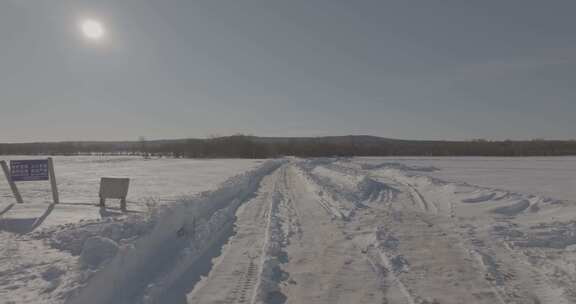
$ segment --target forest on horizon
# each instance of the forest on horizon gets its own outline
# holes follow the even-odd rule
[[[565,140],[493,141],[480,139],[467,141],[434,141],[390,139],[372,136],[297,137],[291,138],[259,137],[241,135],[203,139],[157,140],[148,141],[144,139],[128,142],[65,142],[43,143],[20,143],[0,144],[0,155],[72,155],[95,154],[119,154],[184,158],[272,158],[284,156],[309,157],[352,156],[561,156],[576,155],[576,140]]]

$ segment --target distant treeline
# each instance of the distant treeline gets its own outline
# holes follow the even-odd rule
[[[557,156],[576,155],[576,141],[555,141],[541,140],[519,141],[494,141],[482,140],[460,141],[425,141],[399,140],[368,136],[343,136],[308,138],[279,138],[236,135],[232,136],[202,139],[168,140],[121,142],[72,142],[46,143],[0,144],[0,155],[70,155],[93,154],[122,154],[152,156],[164,156],[188,158],[272,158],[282,156],[313,157],[338,156]]]

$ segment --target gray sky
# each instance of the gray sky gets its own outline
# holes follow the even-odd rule
[[[71,140],[135,140],[139,136],[154,138],[202,137],[240,132],[265,136],[305,136],[363,134],[412,139],[468,139],[481,137],[495,139],[576,138],[576,2],[549,0],[420,1],[256,0],[231,1],[153,0],[2,0],[0,6],[0,142]],[[108,30],[106,39],[97,43],[84,40],[78,28],[78,20],[86,17],[100,20]]]

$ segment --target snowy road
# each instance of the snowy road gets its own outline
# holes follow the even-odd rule
[[[518,211],[503,217],[471,209],[462,200],[479,200],[478,191],[491,192],[479,206],[488,203],[498,190],[482,189],[463,185],[447,184],[421,176],[411,176],[397,170],[379,170],[370,172],[345,165],[332,164],[313,168],[293,163],[285,165],[265,178],[256,197],[245,204],[238,214],[236,233],[210,273],[188,296],[188,303],[559,303],[572,303],[575,299],[572,287],[558,279],[574,281],[574,273],[534,262],[530,252],[519,246],[515,248],[511,238],[518,233],[495,235],[490,229],[500,231],[522,216]],[[523,199],[520,194],[509,193],[511,199],[495,198],[493,205],[516,205],[515,199]],[[536,205],[546,199],[527,196]],[[573,253],[565,253],[566,257],[574,258]],[[525,216],[531,219],[536,211]],[[551,207],[550,213],[560,212]]]
[[[217,189],[163,209],[143,222],[135,222],[140,231],[137,237],[127,236],[103,223],[100,231],[117,231],[104,235],[123,245],[115,256],[104,262],[94,271],[81,275],[83,283],[59,295],[67,303],[251,303],[313,303],[397,303],[401,304],[466,303],[576,303],[576,206],[574,202],[461,183],[447,182],[429,176],[434,168],[386,163],[366,164],[360,159],[350,161],[333,159],[305,160],[276,160],[232,178]],[[77,233],[83,226],[75,226],[41,234],[48,239]]]
[[[362,252],[361,245],[364,235],[355,231],[360,241],[346,233],[346,229],[319,202],[319,198],[307,189],[306,181],[293,165],[285,165],[263,180],[260,192],[239,211],[236,229],[237,233],[232,240],[208,277],[188,297],[188,303],[290,303],[382,303],[383,296],[380,290],[380,274],[374,270],[368,258]]]

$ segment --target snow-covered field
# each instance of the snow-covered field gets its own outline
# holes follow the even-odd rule
[[[146,160],[140,157],[128,156],[72,156],[68,157],[56,156],[54,160],[61,201],[65,203],[87,203],[94,204],[98,199],[98,190],[100,177],[131,177],[131,182],[128,200],[136,202],[146,199],[153,198],[163,200],[169,200],[178,196],[192,194],[210,189],[227,178],[242,172],[259,164],[262,161],[246,160],[208,160],[174,159],[167,158]],[[19,184],[26,202],[46,202],[51,200],[49,183],[23,183]],[[0,203],[13,200],[12,194],[2,175],[0,183]],[[0,160],[25,159],[34,159],[43,157],[25,156],[0,156]]]
[[[433,166],[442,170],[433,172],[433,176],[449,181],[464,182],[493,187],[500,187],[516,191],[544,195],[567,200],[576,200],[576,157],[527,157],[523,158],[501,157],[456,157],[452,158],[432,157],[422,158],[405,157],[401,158],[366,158],[366,160],[377,162],[387,161],[412,165]]]
[[[126,156],[84,156],[62,157],[56,156],[54,160],[61,205],[44,221],[43,226],[76,222],[82,219],[89,219],[100,218],[99,210],[92,207],[98,203],[99,182],[101,177],[127,177],[131,179],[127,201],[129,208],[134,211],[142,211],[147,209],[146,203],[160,204],[169,203],[183,196],[188,196],[203,191],[211,190],[227,178],[258,165],[262,161],[246,160],[218,160],[144,159],[140,157]],[[49,182],[24,182],[17,185],[26,204],[14,206],[11,211],[12,216],[20,212],[23,217],[39,216],[44,212],[52,201]],[[0,211],[15,201],[12,193],[2,173],[0,171]],[[26,156],[13,156],[0,158],[6,160],[43,158]],[[119,203],[111,199],[108,205],[112,207],[119,207]]]
[[[52,303],[51,294],[42,292],[47,288],[51,289],[56,281],[62,280],[60,275],[55,278],[48,274],[47,280],[41,273],[57,268],[56,275],[75,267],[77,256],[83,245],[77,242],[82,242],[87,235],[99,234],[101,228],[93,222],[126,222],[125,218],[119,211],[119,202],[111,199],[107,203],[110,209],[100,210],[97,206],[100,177],[131,177],[128,201],[130,220],[138,221],[159,205],[171,203],[201,192],[211,190],[231,176],[235,175],[260,165],[261,161],[249,160],[200,160],[178,159],[153,159],[145,160],[140,157],[120,156],[96,156],[62,157],[56,156],[54,159],[61,204],[54,206],[50,205],[52,199],[49,182],[33,182],[17,183],[25,204],[14,204],[15,200],[2,172],[0,176],[0,303]],[[46,244],[42,233],[56,229],[60,229],[66,225],[70,225],[70,232],[78,231],[80,236],[62,234],[49,240],[58,239],[58,243],[69,242],[57,246],[60,250],[53,250],[55,244]],[[2,156],[1,160],[43,158],[31,156]]]
[[[576,173],[576,158],[424,158],[286,159],[265,161],[217,160],[145,160],[130,158],[99,159],[79,157],[55,159],[64,204],[50,207],[48,188],[28,184],[22,192],[32,203],[14,206],[0,216],[0,303],[324,303],[576,303],[576,203],[573,196]],[[99,176],[128,176],[133,178],[129,199],[130,212],[123,214],[116,209],[100,210],[95,206]],[[10,192],[5,184],[0,183],[0,210],[12,203]]]

